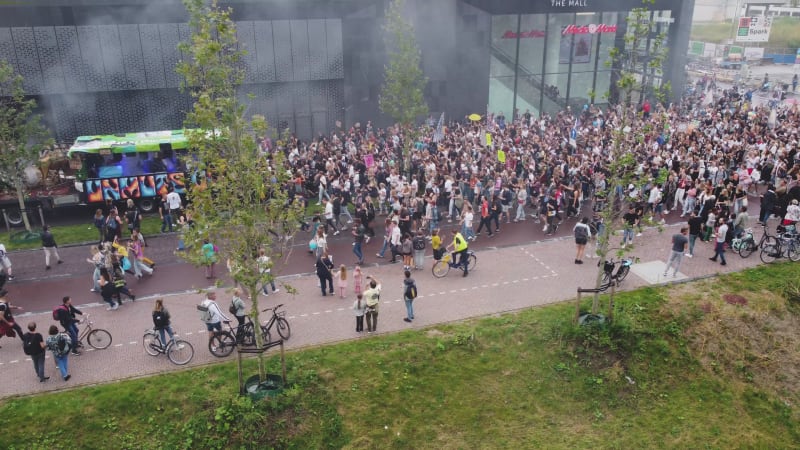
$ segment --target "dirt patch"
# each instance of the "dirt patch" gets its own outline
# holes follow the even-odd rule
[[[705,289],[701,282],[694,286],[690,284],[672,291],[661,312],[678,317],[689,310],[700,313],[692,315],[685,333],[691,351],[706,370],[716,373],[725,374],[769,392],[792,403],[800,402],[800,316],[790,309],[788,303],[780,294],[764,291],[740,294]]]

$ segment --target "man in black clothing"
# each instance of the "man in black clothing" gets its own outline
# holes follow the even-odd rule
[[[72,355],[81,355],[76,348],[84,346],[78,341],[78,329],[77,324],[80,321],[75,316],[84,314],[72,305],[71,301],[71,297],[65,295],[62,299],[62,304],[58,309],[58,320],[65,331],[69,334],[73,344]]]
[[[50,231],[49,226],[43,225],[43,231],[41,237],[43,249],[45,254],[46,270],[50,270],[50,261],[51,255],[54,256],[58,264],[63,263],[57,251],[57,245],[55,241],[54,237]]]
[[[689,245],[687,257],[693,257],[693,251],[696,239],[702,231],[703,219],[697,215],[693,210],[690,214],[690,217],[688,221],[689,231]]]

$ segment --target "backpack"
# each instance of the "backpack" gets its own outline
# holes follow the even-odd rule
[[[52,316],[53,320],[61,322],[61,311],[69,312],[67,308],[62,304],[53,309],[52,314]]]
[[[413,249],[416,250],[425,250],[426,245],[426,241],[424,237],[418,237],[420,236],[413,238]]]
[[[575,228],[575,238],[578,239],[588,239],[588,235],[586,227],[582,226],[578,226],[580,227]]]
[[[153,311],[152,315],[153,323],[156,328],[163,328],[167,326],[169,322],[167,316],[163,310],[159,311]]]
[[[63,356],[69,353],[71,345],[71,341],[69,337],[63,333],[60,333],[57,338],[56,343],[57,350],[56,352],[58,356]]]
[[[201,303],[197,305],[197,309],[200,313],[200,320],[204,322],[208,322],[212,319],[212,315],[209,310],[211,303],[211,301],[205,298]]]
[[[417,288],[415,282],[414,282],[407,284],[405,292],[405,297],[412,300],[416,298],[417,296]]]
[[[23,337],[23,350],[26,355],[31,355],[35,354],[36,346],[33,340],[34,334],[32,333],[26,333]]]

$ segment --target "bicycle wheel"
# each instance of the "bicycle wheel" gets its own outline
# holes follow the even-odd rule
[[[435,277],[440,278],[444,277],[449,273],[450,269],[449,264],[440,260],[435,262],[432,267],[432,272]]]
[[[87,336],[87,341],[90,346],[96,349],[104,349],[110,346],[112,342],[112,338],[111,334],[107,331],[103,329],[93,329]]]
[[[622,266],[619,270],[616,277],[617,283],[618,286],[625,278],[628,274],[630,270],[630,266]]]
[[[791,242],[788,247],[787,252],[789,259],[794,262],[800,261],[800,246],[798,246],[795,242]]]
[[[177,365],[184,365],[191,361],[194,355],[194,347],[188,342],[183,340],[177,339],[172,343],[170,344],[167,350],[167,356],[171,362]]]
[[[777,247],[778,243],[777,238],[773,236],[765,236],[760,245],[760,248],[763,249],[767,246],[770,246]]]
[[[750,239],[742,242],[739,249],[739,255],[743,258],[747,258],[755,251],[757,247],[754,241]]]
[[[288,322],[284,317],[279,317],[276,321],[276,328],[278,333],[284,340],[288,340],[291,335],[291,330]]]
[[[262,334],[263,344],[267,344],[272,342],[270,329],[262,325],[261,330],[262,330]]]
[[[600,292],[605,291],[609,288],[611,283],[610,274],[604,271],[599,288]]]
[[[770,263],[774,262],[777,258],[779,256],[780,252],[778,247],[773,245],[765,245],[762,249],[760,255],[760,259],[765,263]]]
[[[222,331],[214,334],[209,341],[208,347],[211,354],[217,357],[224,357],[230,355],[236,345],[236,341],[233,335],[227,331]]]
[[[470,271],[474,270],[477,264],[477,258],[474,253],[473,253],[469,255],[468,262],[468,268]]]
[[[237,338],[242,346],[255,346],[255,337],[253,323],[249,322],[241,326],[237,331]]]
[[[153,356],[157,356],[160,352],[161,346],[160,339],[156,333],[149,332],[144,334],[143,339],[143,345],[145,350],[149,355]]]

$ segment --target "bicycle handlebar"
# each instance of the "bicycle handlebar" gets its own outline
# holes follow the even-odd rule
[[[271,311],[275,312],[277,309],[285,305],[282,304],[280,304],[272,308],[267,308],[261,311],[264,312]]]

